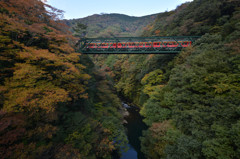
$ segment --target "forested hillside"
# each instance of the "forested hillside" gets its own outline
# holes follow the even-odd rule
[[[143,35],[146,36],[150,36],[154,35],[159,36],[167,36],[188,35],[192,36],[197,35],[203,36],[205,33],[209,33],[213,34],[221,32],[225,36],[229,35],[235,28],[234,24],[229,21],[233,14],[237,9],[236,9],[239,5],[239,0],[214,0],[210,1],[202,0],[195,0],[192,2],[186,3],[179,6],[174,10],[169,12],[160,13],[156,19],[152,24],[145,28]],[[239,17],[234,17],[237,18]]]
[[[54,158],[60,159],[75,158],[91,159],[98,158],[111,158],[113,151],[121,149],[127,144],[127,140],[122,122],[122,116],[119,112],[121,105],[119,98],[114,94],[110,84],[105,79],[104,75],[100,71],[96,70],[94,65],[88,57],[75,52],[74,48],[72,47],[76,40],[67,30],[66,26],[59,22],[62,11],[45,4],[41,1],[37,0],[1,0],[0,5],[0,114],[0,158],[5,159],[9,158],[14,159],[43,158],[41,159]]]
[[[140,36],[142,33],[143,28],[150,24],[150,23],[154,21],[157,16],[156,14],[154,15],[145,16],[141,17],[137,17],[129,16],[121,14],[106,14],[98,15],[100,14],[97,14],[83,18],[70,20],[66,20],[64,21],[68,26],[73,27],[74,27],[79,23],[83,24],[87,26],[87,32],[86,37],[90,38],[97,37],[123,37],[136,36]]]
[[[142,150],[148,158],[159,159],[157,158],[177,159],[212,158],[232,159],[239,158],[240,152],[240,90],[240,1],[236,0],[196,0],[190,3],[186,3],[180,6],[175,10],[159,14],[156,20],[144,29],[143,36],[197,35],[202,36],[193,46],[183,50],[180,54],[174,57],[173,55],[119,55],[97,56],[93,57],[94,61],[114,79],[115,85],[119,93],[130,100],[141,108],[141,114],[145,117],[144,121],[149,127],[141,139],[142,143]]]
[[[82,19],[64,21],[70,26],[75,27],[78,22],[88,25],[87,37],[140,36],[158,36],[195,35],[202,36],[194,45],[183,50],[177,55],[99,55],[89,56],[76,53],[74,46],[78,39],[70,33],[72,29],[63,24],[61,19],[62,11],[48,5],[39,0],[0,0],[0,156],[5,159],[52,158],[60,159],[77,158],[89,159],[102,158],[112,158],[114,152],[120,152],[127,146],[127,137],[123,125],[122,105],[117,95],[121,96],[133,103],[141,109],[140,113],[145,117],[144,122],[149,126],[141,138],[141,148],[146,157],[150,159],[198,159],[202,158],[213,159],[238,159],[240,155],[240,14],[240,0],[197,0],[183,4],[172,11],[139,18],[116,14],[95,15]]]

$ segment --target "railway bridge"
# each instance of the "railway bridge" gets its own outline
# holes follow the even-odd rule
[[[79,40],[77,44],[77,51],[82,53],[85,54],[175,54],[179,52],[184,48],[192,45],[200,36],[169,36],[165,37],[126,37],[104,38],[84,38]]]

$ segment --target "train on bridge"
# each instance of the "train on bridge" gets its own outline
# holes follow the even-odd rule
[[[180,42],[172,41],[165,41],[163,42],[129,42],[111,43],[90,43],[85,47],[88,49],[123,49],[134,49],[151,48],[155,49],[162,48],[160,49],[166,48],[170,48],[183,47],[187,47],[192,45],[192,41],[178,41]]]
[[[194,42],[196,40],[200,37],[197,36],[179,36],[175,37],[126,37],[104,38],[86,38],[79,40],[78,44],[78,49],[81,53],[88,54],[162,54],[171,54],[180,52],[182,49],[191,46]]]

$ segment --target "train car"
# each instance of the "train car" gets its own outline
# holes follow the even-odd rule
[[[158,49],[163,48],[172,48],[183,47],[187,47],[192,45],[192,42],[190,41],[181,41],[177,43],[178,42],[172,41],[166,41],[162,42],[128,42],[110,43],[89,43],[87,46],[87,48],[94,49],[104,49],[102,50],[109,49],[133,49],[150,48]]]

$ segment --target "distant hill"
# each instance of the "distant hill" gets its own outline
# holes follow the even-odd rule
[[[95,14],[84,18],[69,20],[64,20],[67,25],[71,27],[75,26],[77,22],[84,24],[88,26],[87,33],[87,37],[115,37],[113,36],[122,37],[135,36],[139,36],[142,34],[143,28],[150,24],[151,23],[156,19],[157,15],[157,14],[150,15],[141,17],[137,17],[120,14]]]
[[[200,36],[208,33],[212,34],[221,33],[222,36],[225,37],[232,33],[237,26],[233,25],[237,22],[230,21],[230,17],[234,16],[234,12],[238,13],[240,9],[240,0],[215,0],[211,2],[211,4],[209,0],[195,0],[192,2],[188,2],[183,4],[179,6],[174,10],[169,12],[160,13],[154,22],[145,28],[143,32],[143,36],[171,36],[192,35],[190,36],[196,35]],[[235,18],[239,21],[239,17]]]

